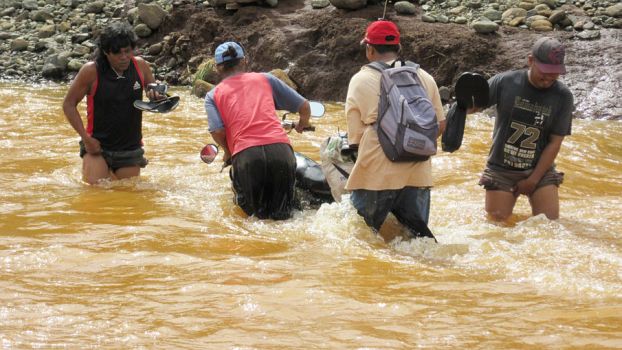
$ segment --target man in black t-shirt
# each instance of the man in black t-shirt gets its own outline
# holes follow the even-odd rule
[[[554,161],[561,147],[564,137],[571,134],[572,113],[574,106],[572,94],[564,84],[557,80],[560,74],[566,73],[564,64],[565,48],[556,38],[542,37],[536,41],[531,52],[528,56],[528,69],[498,74],[489,80],[490,90],[490,105],[496,105],[497,116],[493,132],[493,143],[490,151],[486,168],[479,182],[486,190],[486,211],[493,220],[503,221],[510,217],[518,196],[522,194],[528,196],[533,215],[544,214],[550,219],[557,219],[559,215],[558,186],[563,182],[563,173],[556,171]]]

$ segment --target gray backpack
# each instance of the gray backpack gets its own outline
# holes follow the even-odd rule
[[[418,65],[409,61],[405,65],[402,60],[402,66],[393,68],[383,62],[371,62],[368,66],[381,72],[381,86],[376,127],[380,143],[385,154],[391,161],[398,162],[426,160],[437,152],[437,138],[439,130],[434,107],[419,79],[417,73]]]

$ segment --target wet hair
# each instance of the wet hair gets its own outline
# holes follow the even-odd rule
[[[389,52],[393,52],[398,53],[400,50],[400,45],[382,45],[368,44],[371,45],[378,53],[383,54]]]
[[[227,70],[230,69],[236,66],[241,62],[242,58],[235,58],[237,57],[237,53],[235,48],[233,45],[229,45],[226,52],[221,55],[224,57],[228,57],[232,58],[220,64]]]
[[[115,54],[120,52],[122,48],[130,47],[134,50],[138,38],[133,29],[127,22],[114,22],[105,28],[101,33],[98,40],[98,47],[96,55],[96,59],[99,64],[105,64],[107,61],[104,53],[113,53]]]

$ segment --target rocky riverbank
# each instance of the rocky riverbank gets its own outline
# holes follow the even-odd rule
[[[172,84],[191,85],[196,79],[196,71],[208,63],[216,45],[225,40],[234,39],[244,44],[252,59],[251,69],[266,71],[278,68],[286,72],[301,93],[310,98],[337,101],[344,99],[349,79],[366,60],[358,43],[368,22],[382,16],[384,9],[382,0],[283,0],[279,1],[225,0],[198,1],[190,0],[124,0],[102,1],[72,0],[0,0],[0,69],[2,79],[34,81],[45,79],[64,81],[72,78],[83,63],[92,56],[99,30],[112,20],[129,20],[140,37],[138,53],[154,64],[155,76]],[[558,37],[567,44],[569,73],[563,78],[576,95],[577,117],[609,119],[622,119],[622,104],[615,94],[622,86],[622,44],[620,38],[622,23],[622,4],[611,0],[422,0],[417,4],[407,1],[389,2],[385,15],[398,23],[403,34],[403,53],[432,74],[448,96],[456,78],[462,71],[478,71],[488,76],[504,70],[524,67],[531,42],[544,33]],[[210,83],[218,82],[213,75],[202,76]]]

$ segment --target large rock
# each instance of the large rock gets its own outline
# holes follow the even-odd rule
[[[329,0],[332,5],[337,8],[342,9],[355,10],[360,9],[365,7],[367,3],[367,0]]]
[[[320,8],[324,8],[330,5],[330,1],[328,0],[312,0],[311,4],[312,6],[312,8],[316,8],[316,9]]]
[[[105,6],[105,2],[103,1],[95,1],[91,2],[87,2],[84,8],[84,12],[87,13],[92,13],[97,14],[103,12],[103,10]]]
[[[618,3],[612,6],[606,8],[605,12],[608,16],[618,18],[618,17],[622,17],[622,2],[618,2]]]
[[[526,10],[522,8],[511,8],[502,13],[502,20],[504,24],[508,24],[513,20],[516,18],[526,17],[527,15],[527,10]]]
[[[33,20],[39,22],[44,22],[48,20],[52,20],[54,17],[49,11],[43,10],[37,10],[31,12],[30,17]]]
[[[134,31],[138,37],[144,38],[149,36],[153,33],[152,32],[151,28],[147,25],[143,23],[139,24],[134,27]]]
[[[167,14],[159,5],[155,4],[146,4],[142,3],[138,5],[138,16],[142,22],[146,24],[150,29],[155,30],[160,26]]]
[[[38,2],[35,0],[24,0],[22,3],[22,8],[23,8],[27,10],[36,10],[38,7]]]
[[[407,1],[399,1],[394,4],[395,11],[400,14],[413,15],[416,13],[416,6],[413,4]]]
[[[49,25],[44,25],[39,28],[38,32],[38,36],[41,38],[48,38],[53,36],[56,32],[56,27],[53,23]]]
[[[481,18],[471,24],[471,27],[478,33],[484,34],[496,32],[499,28],[499,25],[489,19],[485,17],[481,17]]]
[[[28,47],[28,41],[22,38],[17,38],[13,40],[10,45],[12,51],[23,51],[27,49]]]
[[[44,78],[55,79],[61,79],[64,75],[68,65],[70,53],[59,53],[61,54],[54,55],[46,59],[43,66],[42,71],[42,75]]]
[[[545,32],[552,31],[553,27],[552,23],[547,20],[549,19],[538,19],[533,21],[532,21],[529,26],[532,30],[541,32]]]

